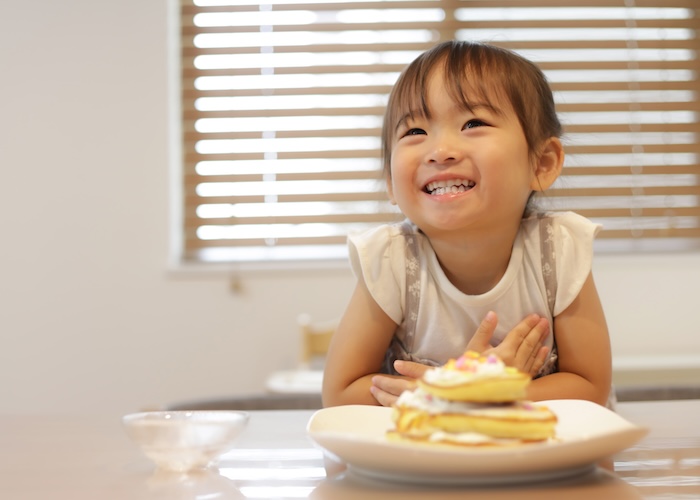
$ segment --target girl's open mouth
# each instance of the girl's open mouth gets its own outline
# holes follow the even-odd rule
[[[475,186],[475,182],[470,180],[460,179],[456,179],[452,180],[431,182],[424,187],[425,192],[431,195],[455,194],[467,191]]]

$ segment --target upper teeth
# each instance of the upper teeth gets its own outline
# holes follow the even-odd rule
[[[430,182],[426,187],[426,191],[431,194],[442,194],[463,192],[471,188],[475,185],[474,181],[471,181],[463,179],[454,179],[454,180]]]

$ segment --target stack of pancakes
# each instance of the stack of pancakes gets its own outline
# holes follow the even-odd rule
[[[449,361],[444,366],[428,370],[418,382],[416,390],[403,392],[394,407],[392,418],[396,426],[388,434],[389,439],[395,439],[470,446],[506,446],[547,440],[554,437],[557,418],[547,407],[525,401],[527,387],[532,379],[528,375],[506,365],[494,355],[486,356],[467,351],[463,356]]]

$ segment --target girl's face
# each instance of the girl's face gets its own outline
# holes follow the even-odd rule
[[[456,231],[518,227],[529,196],[537,184],[525,136],[521,126],[510,104],[492,96],[491,103],[471,102],[472,111],[467,110],[454,101],[444,89],[442,68],[437,67],[428,81],[426,96],[430,117],[423,116],[418,110],[400,120],[394,132],[388,186],[390,198],[428,237],[439,237]]]

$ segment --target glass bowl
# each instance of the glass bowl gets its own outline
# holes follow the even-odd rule
[[[222,454],[232,449],[236,440],[247,424],[250,416],[246,411],[156,411],[136,413],[125,415],[122,420],[126,433],[161,470],[183,472],[198,469],[203,469],[213,465]]]

